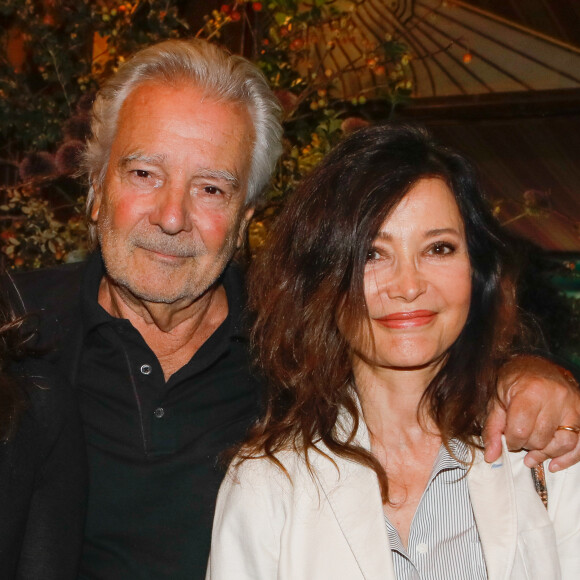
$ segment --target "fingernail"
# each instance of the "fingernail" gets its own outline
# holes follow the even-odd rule
[[[555,464],[551,463],[549,467],[549,470],[554,473],[555,472],[560,471],[561,469],[560,465]]]

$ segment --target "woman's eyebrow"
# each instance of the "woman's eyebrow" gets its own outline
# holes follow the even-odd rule
[[[423,235],[426,238],[431,237],[435,237],[444,234],[449,234],[460,235],[460,231],[455,228],[449,227],[444,228],[435,228],[425,231]],[[377,234],[376,239],[379,240],[391,241],[393,238],[392,234],[387,231],[381,231]]]
[[[433,237],[438,236],[444,234],[451,234],[460,235],[460,232],[455,228],[448,227],[446,228],[437,228],[431,229],[425,232],[425,237]]]

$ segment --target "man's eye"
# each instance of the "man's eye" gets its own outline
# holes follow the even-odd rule
[[[133,172],[135,176],[142,179],[146,179],[150,177],[151,175],[148,171],[144,170],[136,169],[138,170],[134,170]]]
[[[214,186],[208,186],[204,187],[204,189],[205,192],[211,195],[218,195],[222,193],[222,191],[218,188]]]

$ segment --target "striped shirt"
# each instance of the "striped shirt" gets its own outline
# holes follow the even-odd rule
[[[397,580],[486,580],[487,573],[481,545],[469,496],[466,475],[467,467],[449,454],[446,448],[442,445],[434,465],[429,481],[418,506],[411,524],[407,550],[403,546],[399,534],[386,517],[387,530],[393,558],[394,569]],[[469,451],[463,443],[453,440],[449,445],[457,458],[464,460],[469,459]]]

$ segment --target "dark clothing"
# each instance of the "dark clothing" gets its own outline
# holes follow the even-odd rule
[[[77,577],[78,563],[81,551],[86,495],[86,462],[82,428],[75,398],[69,384],[46,362],[28,360],[14,366],[11,373],[20,383],[26,399],[26,408],[19,420],[15,431],[8,441],[0,444],[0,579],[5,580],[72,580]]]
[[[220,453],[242,438],[257,411],[257,380],[250,374],[247,343],[242,323],[243,285],[240,273],[233,265],[222,276],[230,310],[226,319],[186,365],[165,382],[161,367],[153,352],[129,321],[110,316],[97,302],[99,284],[104,272],[100,256],[93,256],[86,265],[26,274],[16,280],[22,299],[29,309],[42,307],[44,296],[59,293],[59,299],[48,304],[43,315],[44,339],[60,339],[51,356],[59,366],[67,371],[77,389],[87,442],[90,471],[89,507],[80,577],[84,579],[204,579],[209,549],[215,498],[224,472],[216,462]]]

